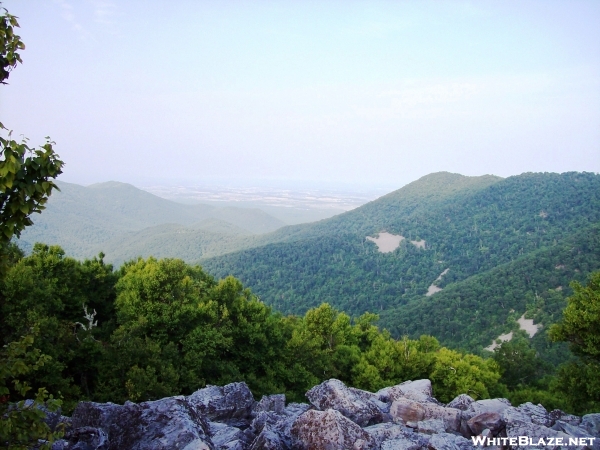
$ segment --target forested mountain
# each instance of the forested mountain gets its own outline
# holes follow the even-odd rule
[[[120,262],[141,255],[149,256],[145,249],[155,250],[160,247],[166,224],[176,224],[180,226],[173,236],[183,227],[187,227],[186,234],[192,233],[197,239],[196,249],[207,245],[211,248],[237,249],[245,247],[234,245],[239,241],[235,236],[256,234],[270,232],[286,224],[258,209],[226,207],[222,208],[208,205],[185,205],[161,198],[124,183],[110,182],[97,184],[85,187],[70,183],[58,182],[61,191],[53,193],[43,214],[33,216],[34,225],[23,233],[19,246],[29,251],[35,242],[59,244],[70,254],[78,258],[90,257],[104,250],[107,261]],[[206,253],[197,250],[193,259],[198,259]],[[126,239],[130,243],[125,247],[131,251],[127,254],[122,244]],[[131,241],[143,242],[142,246],[134,247]],[[208,252],[208,256],[220,253],[218,252]],[[113,249],[118,251],[113,255]]]
[[[600,268],[594,254],[598,229],[589,227],[600,222],[600,176],[590,173],[528,173],[504,179],[493,177],[466,177],[454,174],[440,173],[430,175],[375,201],[349,212],[315,224],[283,228],[267,236],[275,243],[201,261],[203,267],[218,277],[231,274],[239,278],[267,303],[285,313],[303,313],[325,301],[355,316],[367,311],[382,313],[382,323],[398,335],[402,333],[439,335],[442,342],[477,349],[490,343],[494,333],[507,327],[508,311],[513,308],[517,318],[525,312],[527,296],[506,307],[506,312],[494,314],[499,320],[492,329],[485,320],[468,330],[469,318],[460,316],[466,336],[459,336],[458,322],[451,319],[452,327],[419,325],[407,311],[432,312],[432,306],[444,301],[469,278],[485,274],[485,285],[491,287],[506,283],[504,270],[510,270],[515,278],[520,270],[533,270],[537,284],[517,283],[526,292],[537,289],[539,295],[561,285],[567,289],[566,280],[541,275],[543,258],[553,261],[563,258],[570,245],[585,249],[565,263],[573,278],[585,277],[589,271]],[[367,238],[383,231],[406,237],[394,251],[384,254]],[[488,294],[482,290],[465,305],[467,312],[488,311],[478,304],[487,302]],[[448,272],[435,283],[446,290],[426,298],[427,290],[447,268]],[[489,332],[475,337],[485,326]],[[575,257],[580,257],[581,267],[577,267]],[[494,308],[503,308],[495,301]],[[480,278],[470,283],[481,283]],[[514,265],[502,266],[515,261]]]

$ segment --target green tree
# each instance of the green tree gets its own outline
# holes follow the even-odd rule
[[[573,353],[587,360],[600,363],[600,270],[590,275],[589,281],[585,287],[577,282],[572,282],[571,286],[574,292],[567,300],[568,304],[563,313],[563,320],[552,326],[549,333],[552,340],[569,342]]]
[[[597,375],[600,371],[600,271],[591,274],[587,285],[583,286],[577,282],[570,283],[574,293],[566,299],[568,303],[563,314],[563,320],[551,327],[549,335],[552,340],[569,342],[571,349],[581,360],[560,365],[553,388],[555,392],[563,393],[570,411],[581,414],[596,411],[600,406],[600,379]]]
[[[52,180],[62,172],[63,163],[53,149],[53,144],[48,137],[46,143],[36,150],[29,147],[26,139],[19,142],[12,139],[12,131],[0,136],[0,282],[4,279],[9,266],[18,254],[10,241],[13,236],[18,236],[25,227],[32,224],[30,215],[43,209],[48,197],[56,186]],[[45,414],[41,408],[56,409],[60,403],[50,397],[44,387],[38,390],[31,403],[27,404],[22,400],[16,403],[17,399],[27,396],[31,388],[22,378],[50,361],[50,357],[42,354],[39,349],[29,349],[34,343],[35,333],[30,333],[4,346],[0,358],[0,444],[11,449],[25,449],[44,441],[43,448],[48,448],[56,435],[43,422]],[[5,84],[12,70],[22,62],[19,51],[26,48],[15,30],[19,25],[16,17],[3,8],[0,18],[0,83]],[[5,306],[6,300],[0,293],[0,308]],[[8,131],[0,122],[0,132]]]

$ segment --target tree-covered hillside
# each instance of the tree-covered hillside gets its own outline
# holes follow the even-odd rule
[[[405,305],[382,312],[380,326],[387,328],[395,335],[419,336],[424,333],[434,335],[445,345],[455,348],[460,348],[479,353],[501,334],[518,330],[517,319],[525,313],[544,328],[535,337],[533,343],[542,354],[549,348],[546,336],[547,326],[560,320],[565,298],[572,293],[569,283],[573,279],[584,283],[588,274],[600,267],[600,225],[595,225],[576,233],[560,243],[534,251],[511,262],[503,264],[485,272],[449,285],[442,291],[430,297],[419,297]]]
[[[70,183],[58,182],[60,190],[52,196],[43,215],[33,217],[34,225],[23,233],[19,246],[29,252],[36,241],[61,245],[71,254],[79,258],[91,257],[101,251],[105,253],[108,261],[119,262],[142,255],[149,256],[148,250],[158,250],[165,230],[159,227],[168,224],[176,224],[194,231],[198,244],[192,247],[199,248],[212,244],[212,249],[219,249],[222,242],[227,241],[229,246],[224,246],[224,252],[242,248],[232,236],[257,234],[271,232],[286,224],[258,209],[226,207],[222,208],[208,205],[185,205],[161,198],[124,183],[110,182],[97,184],[85,187]],[[199,251],[194,254],[192,260],[198,259],[206,253]],[[127,254],[122,244],[124,240],[128,240]],[[219,250],[207,255],[222,254]],[[132,241],[139,242],[139,246],[134,246]],[[224,226],[219,229],[219,222]]]
[[[424,296],[429,287],[444,270],[450,269],[438,284],[443,288],[550,246],[563,244],[574,235],[600,221],[600,176],[591,173],[539,174],[530,173],[501,180],[494,177],[471,178],[453,174],[442,173],[430,175],[395,192],[345,214],[308,226],[282,228],[268,237],[277,236],[280,241],[244,251],[204,260],[202,266],[217,276],[233,275],[238,277],[268,304],[283,312],[301,314],[325,301],[353,315],[359,315],[366,311],[379,312],[405,305]],[[376,245],[365,238],[384,231],[407,237],[394,252],[380,254]],[[408,241],[426,240],[425,248],[419,248]],[[393,329],[393,322],[386,322]]]

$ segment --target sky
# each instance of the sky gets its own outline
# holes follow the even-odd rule
[[[15,69],[5,86],[0,86],[0,117],[3,124],[38,145],[49,135],[66,166],[60,180],[82,184],[113,180],[142,185],[263,185],[395,189],[437,170],[473,175],[494,174],[504,177],[529,172],[600,171],[600,1],[499,1],[327,1],[207,1],[3,0],[2,5],[19,18],[19,33],[27,48],[22,52],[23,64]]]

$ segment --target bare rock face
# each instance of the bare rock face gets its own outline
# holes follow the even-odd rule
[[[360,426],[366,426],[384,421],[384,416],[383,412],[374,402],[369,399],[369,395],[376,401],[376,396],[371,393],[348,388],[345,384],[338,380],[334,379],[330,379],[313,388],[306,393],[307,397],[312,404],[321,411],[329,409],[336,410]]]
[[[197,449],[200,442],[205,443],[211,441],[207,433],[208,425],[205,419],[199,415],[183,396],[165,398],[165,399],[137,404],[129,402],[122,406],[110,403],[104,404],[89,402],[81,402],[76,408],[72,417],[72,433],[77,434],[79,429],[97,428],[102,430],[108,436],[104,448],[111,450],[129,449],[134,450],[165,450],[175,448],[183,448],[195,441]],[[84,434],[80,434],[79,442],[84,439]],[[97,450],[103,447],[90,447]],[[206,444],[205,449],[211,449]]]
[[[390,414],[394,420],[400,419],[407,423],[410,422],[418,422],[430,419],[441,419],[444,423],[446,431],[459,431],[461,422],[461,411],[454,408],[448,408],[431,403],[420,403],[416,401],[405,398],[399,398],[392,403],[390,410]]]
[[[307,450],[362,450],[373,449],[376,444],[370,434],[365,431],[358,425],[344,416],[339,412],[332,409],[324,411],[310,410],[299,416],[291,428],[291,434],[295,441],[295,445],[298,449]]]

